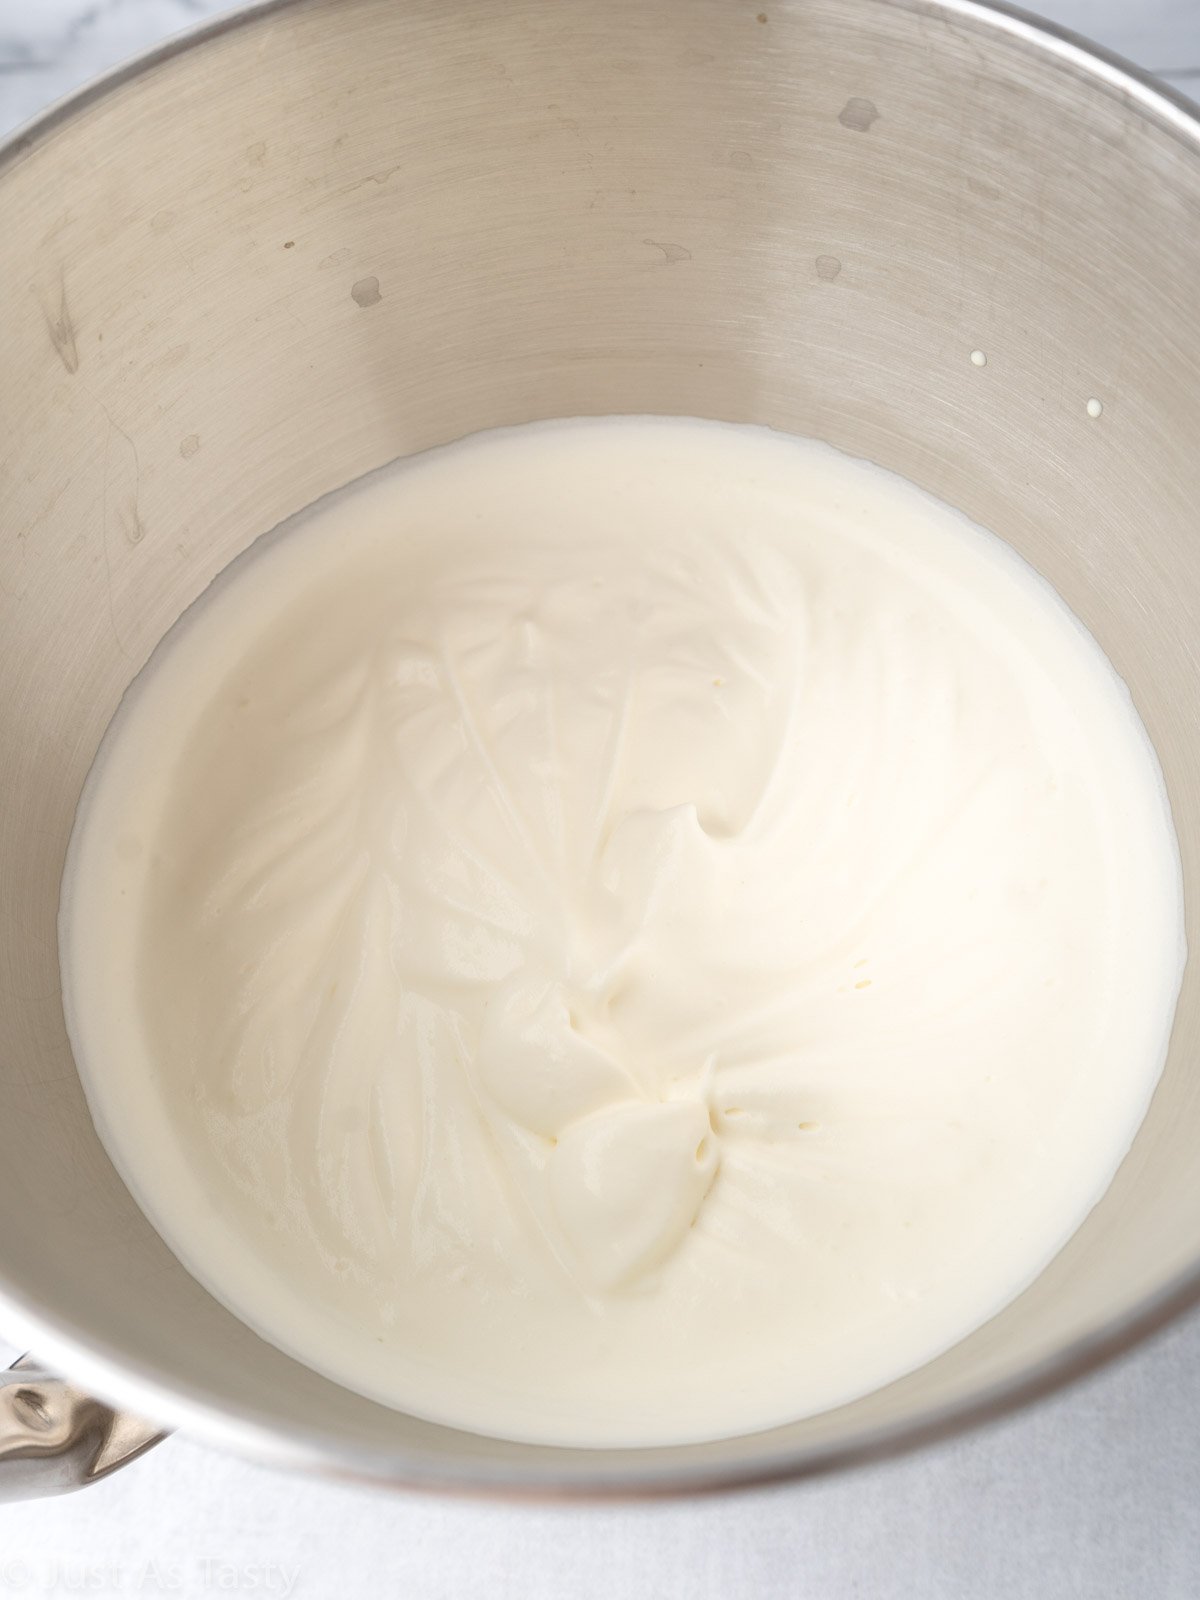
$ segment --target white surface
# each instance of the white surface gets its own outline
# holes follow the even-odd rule
[[[304,1597],[398,1596],[406,1600],[449,1600],[485,1594],[492,1600],[583,1600],[643,1596],[664,1600],[784,1600],[1193,1600],[1200,1588],[1200,1320],[1195,1319],[1112,1370],[1016,1419],[918,1456],[823,1483],[694,1504],[551,1510],[435,1502],[293,1478],[221,1456],[177,1437],[104,1484],[78,1496],[0,1509],[0,1597],[34,1594],[292,1594]],[[0,0],[0,132],[133,50],[227,7],[216,0]],[[1200,90],[1200,2],[1187,0],[1056,0],[1041,10],[1191,90]]]

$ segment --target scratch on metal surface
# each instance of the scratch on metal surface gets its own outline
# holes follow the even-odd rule
[[[120,437],[127,446],[133,469],[133,487],[122,523],[125,538],[130,545],[139,545],[147,532],[141,518],[138,504],[141,475],[140,460],[135,440],[113,417],[104,401],[89,390],[89,395],[105,418],[107,429],[105,437],[102,479],[101,536],[106,578],[106,596],[110,624],[114,639],[122,654],[132,659],[117,623],[113,591],[113,569],[110,535],[117,518],[111,471],[114,439]]]
[[[376,173],[370,173],[355,181],[338,189],[335,193],[344,194],[351,193],[369,184],[374,184],[381,187],[387,183],[395,172],[399,171],[401,163],[396,163]]]
[[[76,329],[68,303],[64,275],[60,271],[56,303],[53,298],[49,306],[35,285],[31,285],[31,291],[39,300],[52,346],[67,372],[72,375],[78,372],[80,364]]]
[[[691,251],[676,243],[660,241],[647,238],[642,242],[663,252],[663,265],[668,265],[693,258]]]

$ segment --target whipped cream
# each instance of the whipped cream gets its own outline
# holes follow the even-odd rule
[[[233,565],[160,647],[115,719],[86,792],[68,866],[61,930],[68,1020],[98,1130],[145,1211],[196,1277],[268,1339],[351,1388],[432,1419],[500,1435],[575,1444],[676,1442],[763,1427],[848,1400],[926,1361],[1007,1303],[1063,1243],[1108,1184],[1160,1072],[1183,956],[1179,864],[1157,763],[1126,692],[1095,644],[1048,588],[1002,544],[901,480],[814,443],[697,420],[608,419],[487,434],[390,469],[319,505]]]

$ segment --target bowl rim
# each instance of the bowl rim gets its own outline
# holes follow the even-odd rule
[[[1146,1342],[1200,1304],[1199,1257],[1164,1285],[1101,1326],[1020,1371],[918,1417],[858,1430],[840,1441],[791,1448],[768,1444],[770,1432],[742,1436],[746,1454],[729,1462],[697,1463],[694,1445],[628,1450],[517,1446],[537,1458],[536,1466],[524,1460],[433,1458],[420,1449],[362,1449],[297,1419],[289,1428],[231,1406],[191,1383],[140,1372],[123,1351],[0,1281],[0,1308],[10,1333],[20,1332],[45,1360],[109,1401],[245,1457],[353,1482],[517,1500],[620,1500],[714,1493],[792,1482],[891,1459],[998,1420],[1065,1388]],[[1031,54],[1052,60],[1124,100],[1200,154],[1200,107],[1178,89],[1070,30],[999,0],[872,0],[1000,36]],[[204,20],[137,54],[55,101],[0,140],[0,179],[79,113],[176,56],[275,13],[330,0],[247,0],[235,9]]]

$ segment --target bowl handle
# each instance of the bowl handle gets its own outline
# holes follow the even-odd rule
[[[93,1483],[136,1458],[166,1435],[159,1427],[108,1406],[47,1371],[27,1355],[0,1374],[0,1502],[57,1494]]]

